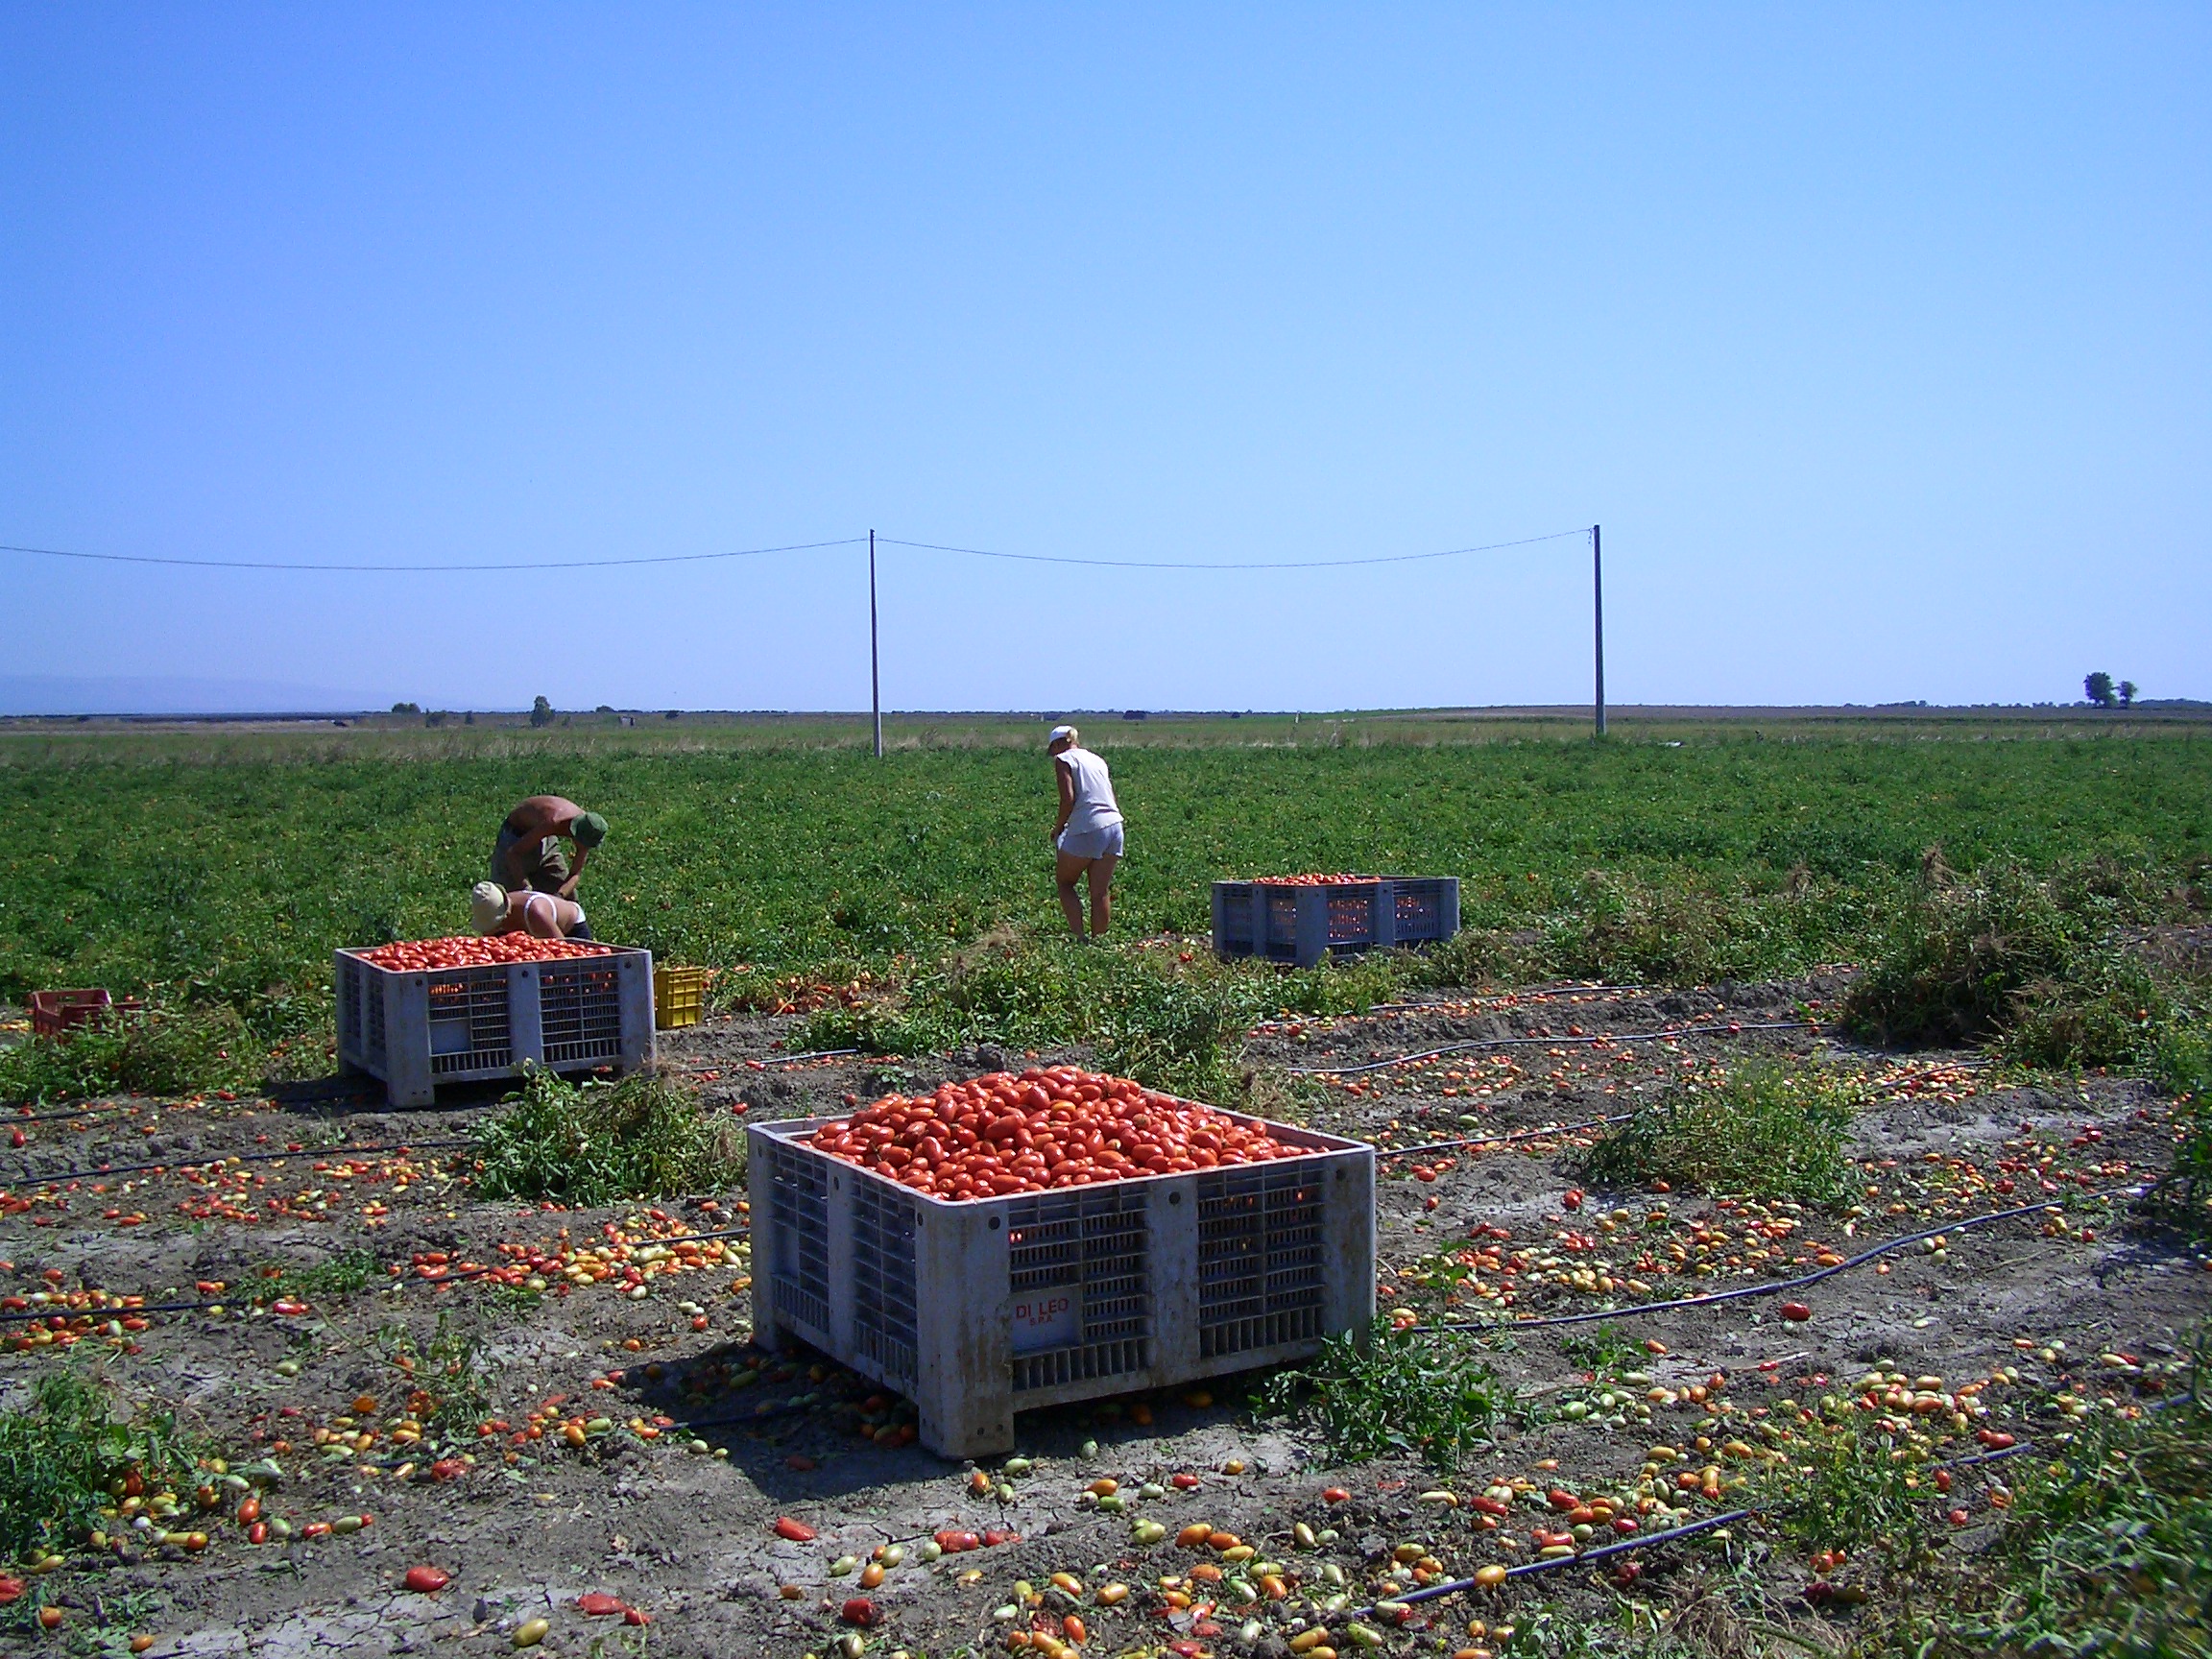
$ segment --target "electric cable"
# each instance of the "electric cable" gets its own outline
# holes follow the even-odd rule
[[[348,573],[455,573],[602,568],[699,563],[863,544],[867,538],[854,537],[813,542],[690,554],[552,562],[482,563],[423,565],[404,564],[320,564],[294,562],[188,559],[144,555],[97,553],[13,544],[0,544],[0,552],[85,561],[197,568]]]
[[[1278,561],[1240,563],[1180,561],[1125,561],[1073,556],[1018,553],[878,538],[884,544],[1019,562],[1129,569],[1246,571],[1319,569],[1431,561],[1524,546],[1591,534],[1586,526],[1571,530],[1481,545],[1418,553],[1309,561]]]

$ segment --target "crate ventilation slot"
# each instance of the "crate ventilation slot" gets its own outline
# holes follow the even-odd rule
[[[1017,1352],[1012,1360],[1012,1385],[1017,1394],[1139,1372],[1152,1364],[1152,1293],[1147,1267],[1149,1190],[1104,1187],[1044,1194],[1017,1201],[1008,1208],[1009,1288],[1016,1303],[1054,1302],[1059,1292],[1070,1305],[1069,1341],[1035,1352]]]
[[[506,969],[488,966],[431,976],[427,986],[431,1073],[435,1075],[510,1066],[513,1054]],[[382,1047],[381,1010],[373,1015],[372,1047]]]
[[[886,1377],[911,1383],[917,1375],[917,1307],[914,1204],[878,1190],[871,1183],[854,1182],[853,1197],[854,1338],[860,1352],[880,1366]]]
[[[1204,1176],[1198,1185],[1200,1353],[1206,1358],[1270,1348],[1320,1334],[1323,1312],[1322,1231],[1324,1200],[1316,1170],[1278,1166]]]
[[[541,1014],[544,1062],[555,1067],[589,1061],[618,1058],[622,1047],[620,984],[616,971],[587,959],[544,964],[541,970]]]
[[[777,1310],[813,1333],[818,1341],[825,1340],[830,1330],[827,1172],[820,1163],[780,1150],[771,1160],[771,1202],[775,1224],[776,1259],[768,1264]]]

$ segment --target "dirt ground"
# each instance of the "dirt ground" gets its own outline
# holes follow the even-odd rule
[[[873,1653],[977,1654],[1073,1609],[1046,1581],[1075,1575],[1088,1652],[1286,1653],[1288,1636],[1317,1622],[1344,1647],[1345,1613],[1414,1579],[1391,1552],[1408,1540],[1451,1575],[1537,1557],[1545,1490],[1625,1496],[1662,1464],[1645,1530],[1725,1507],[1728,1496],[1673,1482],[1877,1368],[1981,1406],[2021,1438],[2066,1409],[2124,1409],[2151,1394],[2212,1303],[2212,1264],[2087,1208],[2061,1233],[2035,1216],[1952,1234],[1814,1286],[1799,1322],[1764,1298],[1514,1334],[1492,1357],[1525,1411],[1455,1475],[1404,1457],[1336,1469],[1305,1432],[1250,1418],[1241,1382],[1018,1419],[1025,1472],[985,1483],[899,1436],[903,1408],[834,1365],[766,1359],[748,1346],[753,1298],[740,1237],[685,1255],[655,1238],[741,1229],[741,1191],[593,1212],[475,1202],[452,1147],[490,1094],[402,1114],[335,1079],[273,1100],[114,1101],[77,1118],[16,1119],[0,1159],[0,1290],[66,1322],[59,1334],[0,1325],[0,1405],[21,1407],[44,1368],[80,1362],[270,1475],[263,1513],[294,1532],[253,1547],[222,1509],[204,1552],[152,1542],[76,1556],[43,1583],[68,1616],[53,1642],[88,1649],[150,1632],[155,1655],[504,1653],[535,1618],[549,1652],[830,1655],[850,1631]],[[1386,1158],[1379,1190],[1380,1306],[1406,1320],[1590,1312],[1787,1276],[1880,1240],[2038,1198],[2124,1192],[2164,1168],[2173,1142],[2164,1099],[2144,1083],[2097,1076],[2061,1090],[2013,1085],[1963,1054],[1865,1054],[1816,1029],[1839,983],[1823,978],[1688,993],[1597,988],[1433,999],[1355,1020],[1269,1022],[1248,1048],[1287,1114],[1390,1147],[1539,1130],[1522,1140]],[[1863,1074],[1880,1097],[1857,1121],[1866,1195],[1853,1215],[1575,1188],[1562,1162],[1598,1131],[1561,1128],[1624,1110],[1663,1078],[1752,1053],[1785,1051]],[[832,1114],[854,1097],[1030,1061],[992,1049],[899,1064],[847,1057],[792,1063],[778,1046],[792,1021],[744,1016],[663,1036],[663,1063],[694,1076],[717,1110],[778,1118]],[[1387,1651],[1485,1650],[1544,1604],[1593,1615],[1611,1599],[1599,1569],[1571,1568],[1430,1605],[1383,1636]],[[1746,1559],[1787,1599],[1817,1574],[1740,1530],[1648,1551],[1639,1588],[1663,1598]],[[1175,1533],[1202,1520],[1282,1562],[1286,1599],[1238,1606]],[[410,1429],[461,1383],[439,1373],[456,1356],[482,1381],[448,1451]],[[1019,1540],[925,1562],[923,1541],[941,1528],[1005,1528]],[[321,1268],[268,1310],[229,1302],[269,1271]],[[832,1565],[896,1541],[905,1554],[872,1590]],[[1102,1478],[1166,1488],[1109,1514],[1081,1495]],[[1479,1042],[1414,1064],[1280,1080],[1277,1069],[1341,1067]],[[1499,1523],[1470,1500],[1521,1479],[1538,1494]],[[1979,1476],[1956,1491],[1969,1549],[1989,1513]],[[221,1302],[224,1310],[139,1314],[111,1301]],[[433,1596],[400,1586],[418,1564],[451,1575]],[[1164,1542],[1134,1545],[1132,1515],[1166,1523]],[[839,1612],[865,1594],[877,1620],[860,1633]],[[1318,1551],[1296,1548],[1296,1523],[1336,1534]],[[308,1539],[306,1527],[360,1515],[367,1525]],[[775,1536],[781,1516],[818,1534],[803,1544]],[[1815,1642],[1824,1617],[1808,1606],[1790,1616]],[[367,1287],[332,1286],[349,1262]],[[1015,1607],[1018,1579],[1046,1599]]]

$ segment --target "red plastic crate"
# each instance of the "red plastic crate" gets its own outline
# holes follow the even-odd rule
[[[123,1018],[139,1013],[142,1004],[134,998],[114,998],[106,989],[92,988],[32,992],[29,1001],[34,1035],[60,1036],[74,1028],[105,1017]]]

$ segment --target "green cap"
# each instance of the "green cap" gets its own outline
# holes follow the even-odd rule
[[[587,812],[579,815],[573,822],[570,828],[572,838],[579,847],[587,849],[594,848],[603,841],[608,831],[608,822],[599,814]]]

